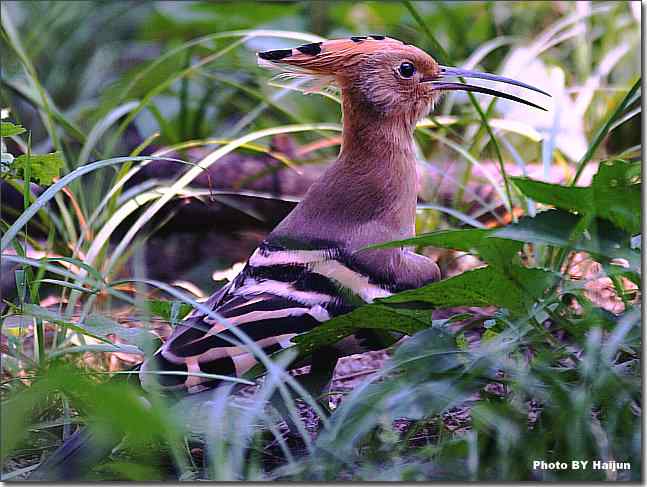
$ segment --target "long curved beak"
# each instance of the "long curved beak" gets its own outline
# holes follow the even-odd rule
[[[421,82],[428,82],[432,84],[435,89],[446,91],[469,91],[487,94],[504,98],[531,106],[546,111],[547,109],[529,101],[519,97],[489,88],[465,83],[449,82],[445,81],[446,78],[452,78],[456,77],[463,78],[476,78],[500,82],[521,87],[538,92],[550,97],[549,93],[531,85],[512,79],[487,73],[450,67],[441,66],[440,75],[432,78],[423,78]]]

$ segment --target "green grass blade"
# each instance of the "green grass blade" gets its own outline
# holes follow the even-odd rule
[[[123,104],[115,108],[98,122],[91,130],[88,135],[85,143],[82,148],[78,158],[78,165],[82,164],[86,162],[102,136],[112,125],[125,115],[136,108],[139,105],[134,100]]]
[[[19,232],[31,219],[31,218],[68,184],[84,175],[92,172],[98,169],[115,165],[130,161],[145,161],[153,159],[170,160],[177,162],[186,162],[178,159],[166,158],[158,158],[150,157],[119,157],[98,161],[79,167],[61,178],[41,194],[34,203],[29,206],[11,226],[5,233],[0,242],[0,251],[4,251]]]
[[[451,59],[449,55],[442,45],[438,42],[433,34],[411,2],[408,0],[404,0],[404,5],[413,17],[415,21],[419,24],[424,31],[428,39],[432,46],[433,52],[433,56],[440,64],[447,65],[451,65]]]
[[[597,131],[588,149],[577,164],[576,172],[571,185],[574,186],[577,182],[587,164],[592,158],[597,149],[607,136],[615,122],[624,115],[625,110],[633,102],[636,95],[642,84],[642,78],[639,78],[611,114]]]

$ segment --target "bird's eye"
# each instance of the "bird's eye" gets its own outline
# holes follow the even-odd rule
[[[416,70],[415,66],[411,63],[407,62],[403,62],[399,67],[398,70],[401,76],[405,78],[410,78],[415,74]]]

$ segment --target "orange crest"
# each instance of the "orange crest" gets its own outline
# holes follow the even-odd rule
[[[280,71],[279,78],[288,79],[301,79],[306,82],[299,89],[306,92],[313,92],[331,85],[355,66],[358,61],[373,54],[386,52],[397,53],[413,58],[422,59],[427,63],[434,63],[433,59],[423,51],[416,47],[395,39],[378,35],[356,36],[344,39],[338,39],[315,43],[307,44],[291,49],[272,50],[258,53],[258,62],[260,66]]]

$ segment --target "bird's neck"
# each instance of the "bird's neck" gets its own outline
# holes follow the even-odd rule
[[[352,93],[343,92],[343,125],[342,144],[339,158],[329,170],[328,179],[334,182],[334,191],[339,193],[336,197],[343,201],[345,212],[372,219],[399,229],[404,227],[413,228],[415,213],[417,189],[416,162],[413,143],[413,122],[404,117],[377,111]]]
[[[414,235],[417,188],[416,167],[412,136],[413,124],[407,120],[374,111],[351,94],[343,92],[343,141],[339,158],[310,189],[302,201],[287,219],[276,229],[275,234],[296,236],[301,235],[321,240],[334,239],[342,240],[349,248],[358,248],[368,244],[408,237]]]
[[[363,173],[367,174],[376,171],[384,173],[385,177],[393,176],[394,178],[399,175],[390,171],[394,169],[407,170],[415,166],[412,134],[416,122],[403,115],[396,115],[379,111],[371,107],[359,96],[351,92],[344,91],[342,97],[343,125],[342,146],[339,158],[340,163],[351,166],[357,170],[364,169]]]

